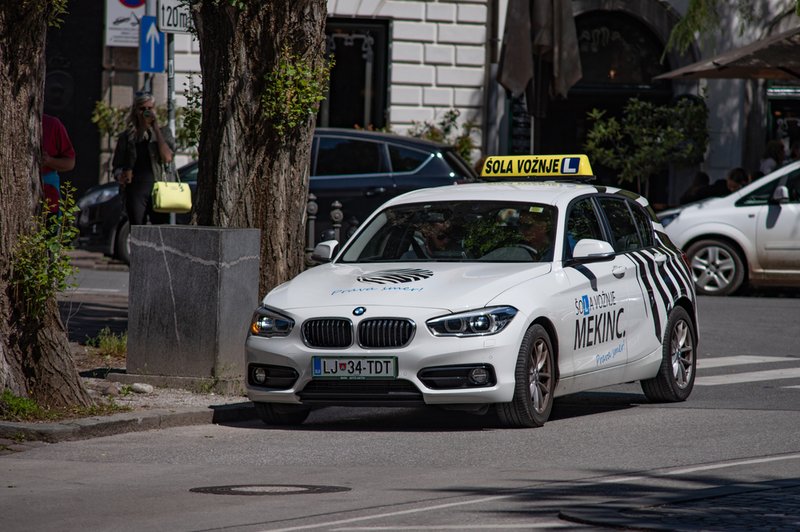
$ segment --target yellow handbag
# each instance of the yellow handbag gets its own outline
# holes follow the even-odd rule
[[[191,191],[189,185],[179,181],[175,182],[158,181],[154,183],[152,191],[153,210],[157,212],[166,213],[187,213],[191,211],[192,206]]]

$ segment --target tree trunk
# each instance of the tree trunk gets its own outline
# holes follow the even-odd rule
[[[203,83],[202,129],[199,150],[198,193],[195,222],[201,225],[261,229],[261,248],[259,296],[302,271],[304,264],[304,233],[311,145],[316,116],[310,114],[305,122],[279,137],[264,114],[262,100],[266,85],[265,77],[276,67],[282,47],[286,46],[313,67],[321,65],[324,58],[324,28],[327,4],[325,0],[251,1],[244,7],[232,7],[229,3],[206,0],[194,5],[194,17],[200,44],[200,58]]]
[[[0,390],[9,389],[18,395],[31,397],[41,405],[55,407],[90,404],[91,400],[83,387],[70,353],[66,332],[61,322],[55,297],[47,302],[43,316],[37,320],[28,315],[25,302],[13,279],[13,252],[19,236],[34,229],[33,217],[39,205],[40,194],[39,169],[46,29],[52,3],[43,1],[29,2],[0,2],[0,125],[0,242]]]

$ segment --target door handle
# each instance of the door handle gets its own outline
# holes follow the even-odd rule
[[[626,270],[624,267],[618,266],[614,266],[612,269],[612,274],[615,278],[620,279],[625,276]]]
[[[369,197],[382,194],[386,192],[386,189],[383,187],[376,187],[376,188],[369,190],[365,192],[365,196]]]
[[[654,258],[655,261],[657,265],[662,266],[666,263],[667,259],[667,256],[663,254],[656,254]]]

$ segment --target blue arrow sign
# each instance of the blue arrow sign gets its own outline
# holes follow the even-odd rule
[[[154,16],[143,16],[140,21],[139,58],[140,71],[144,72],[157,73],[165,72],[165,35],[157,30],[157,18]]]

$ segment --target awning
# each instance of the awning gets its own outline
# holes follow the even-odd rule
[[[709,79],[754,79],[777,80],[800,80],[800,27],[785,32],[764,38],[750,44],[654,77],[655,80],[663,79],[684,80]]]

